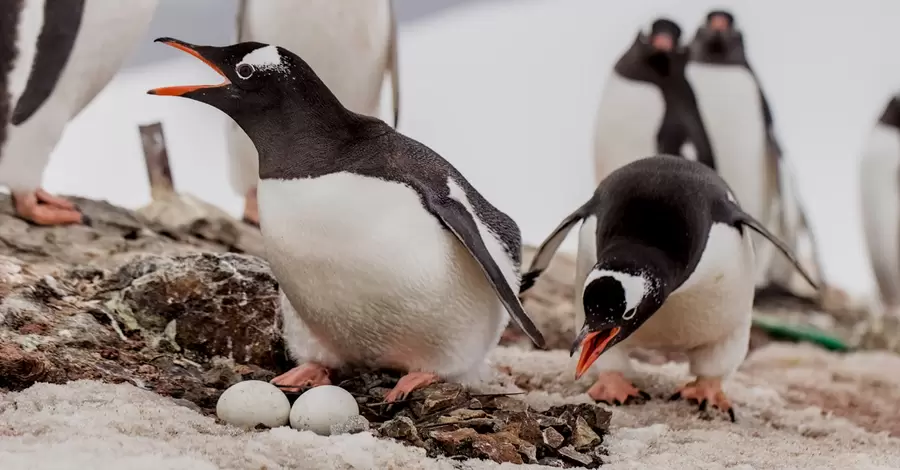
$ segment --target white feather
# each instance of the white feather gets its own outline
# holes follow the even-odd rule
[[[310,179],[262,180],[258,186],[261,226],[271,267],[297,315],[292,329],[286,329],[287,341],[297,360],[308,360],[302,354],[319,354],[302,346],[311,336],[341,362],[361,362],[370,366],[434,372],[451,380],[469,380],[482,372],[487,352],[497,343],[509,317],[478,264],[458,239],[422,206],[418,193],[403,184],[342,172]],[[286,327],[293,320],[285,317]]]
[[[139,0],[117,1],[87,0],[77,38],[68,61],[52,93],[39,109],[26,121],[19,126],[7,125],[7,139],[0,151],[0,183],[8,186],[11,190],[24,191],[37,189],[41,185],[43,173],[67,123],[81,111],[109,82],[146,31],[159,0]],[[36,52],[36,42],[43,24],[43,0],[26,0],[16,42],[20,51],[10,77],[14,104],[24,90]]]
[[[900,190],[898,186],[900,175],[900,133],[894,128],[878,123],[870,133],[860,163],[860,182],[863,224],[867,249],[883,302],[890,308],[900,307]]]
[[[382,85],[389,62],[388,49],[390,34],[390,15],[389,0],[306,0],[299,2],[292,0],[246,0],[246,8],[242,23],[241,41],[255,41],[279,46],[296,54],[308,63],[344,106],[353,111],[367,116],[378,116]],[[243,195],[258,182],[258,158],[254,144],[236,124],[232,124],[229,131],[230,179],[235,191]]]
[[[595,175],[597,184],[615,169],[642,158],[657,154],[657,135],[664,117],[666,105],[661,91],[654,85],[648,83],[629,80],[612,71],[608,78],[600,100],[595,126],[594,143]]]

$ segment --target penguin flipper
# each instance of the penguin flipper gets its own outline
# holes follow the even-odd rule
[[[583,207],[577,210],[566,217],[542,243],[539,247],[530,265],[528,272],[523,275],[520,290],[520,294],[526,291],[532,287],[539,276],[549,265],[552,259],[566,237],[575,224],[579,222],[584,218]]]
[[[10,122],[14,125],[18,125],[29,119],[51,95],[59,80],[70,56],[79,32],[83,15],[85,0],[47,1],[44,7],[44,23],[37,40],[36,53],[25,88],[19,98],[11,115]]]
[[[392,0],[389,3],[390,25],[390,33],[388,50],[389,58],[388,66],[391,77],[393,116],[394,122],[394,128],[397,129],[399,121],[400,91],[399,84],[399,76],[397,28],[397,23],[394,5],[394,1]]]
[[[787,245],[775,236],[758,221],[735,206],[734,209],[734,222],[742,225],[751,229],[764,237],[774,245],[782,252],[800,273],[808,283],[818,291],[820,287],[812,278],[812,276],[805,270]]]
[[[476,260],[512,319],[538,348],[545,349],[545,338],[525,311],[518,297],[497,262],[488,248],[483,236],[494,236],[488,231],[482,232],[476,223],[475,218],[464,204],[450,197],[438,199],[426,198],[429,211],[438,218],[447,229],[452,232],[472,256]],[[509,247],[514,250],[519,247]],[[516,273],[511,273],[516,277]]]

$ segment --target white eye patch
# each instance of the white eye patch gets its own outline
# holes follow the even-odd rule
[[[269,45],[254,50],[243,57],[240,63],[250,65],[256,70],[285,69],[282,58],[276,46]]]

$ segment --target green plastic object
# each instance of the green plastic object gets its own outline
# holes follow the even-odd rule
[[[812,326],[792,324],[780,321],[774,317],[754,314],[752,322],[753,325],[764,330],[774,337],[778,337],[798,341],[804,341],[816,344],[829,350],[836,351],[849,351],[851,348],[844,342],[840,339],[821,330]]]

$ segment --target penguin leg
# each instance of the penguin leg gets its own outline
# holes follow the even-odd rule
[[[330,371],[324,366],[314,362],[307,362],[291,369],[285,373],[274,378],[270,382],[285,391],[290,392],[298,392],[302,389],[331,384],[330,377]]]
[[[306,325],[289,300],[283,290],[279,289],[279,312],[282,322],[282,333],[286,347],[291,357],[300,365],[274,378],[270,382],[289,392],[296,392],[301,389],[323,385],[330,385],[330,371],[343,365],[342,361],[324,346]]]
[[[670,399],[684,399],[698,404],[701,412],[706,411],[708,405],[727,413],[732,421],[736,421],[733,407],[722,390],[722,381],[736,370],[743,361],[748,351],[750,331],[751,316],[748,311],[746,318],[733,332],[716,342],[705,345],[687,352],[691,366],[691,372],[696,376],[695,380],[683,386],[673,395]]]
[[[22,218],[39,225],[60,225],[86,223],[87,219],[76,207],[73,203],[62,198],[50,194],[41,188],[36,190],[20,192],[16,190],[12,193],[16,214]]]
[[[385,402],[391,403],[396,401],[405,399],[408,394],[415,390],[429,385],[439,380],[438,376],[432,373],[420,372],[410,372],[402,377],[395,386],[385,397]]]
[[[243,216],[243,221],[248,224],[259,227],[259,215],[257,197],[257,187],[253,186],[245,195],[245,202]]]
[[[623,405],[642,402],[651,399],[650,395],[634,386],[625,376],[624,372],[631,370],[630,360],[628,355],[628,351],[617,345],[602,354],[595,362],[594,366],[601,371],[593,385],[588,389],[587,393],[593,400],[611,405]]]

